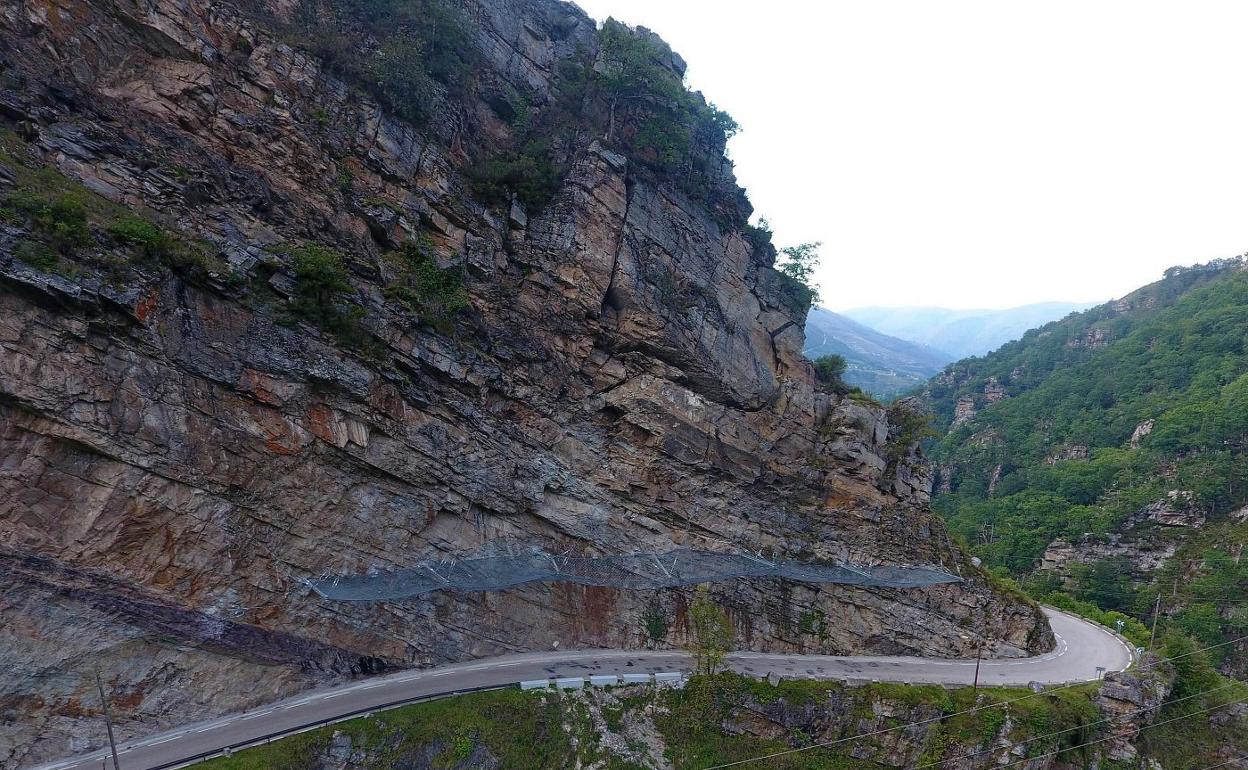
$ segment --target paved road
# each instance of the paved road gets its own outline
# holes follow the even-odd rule
[[[689,671],[692,659],[680,651],[626,651],[594,650],[517,654],[430,669],[409,671],[311,692],[259,708],[121,744],[121,770],[147,770],[266,735],[401,700],[462,689],[515,684],[521,680],[612,674]],[[1032,658],[982,661],[979,683],[989,685],[1025,685],[1034,681],[1051,684],[1093,680],[1104,671],[1124,670],[1132,662],[1132,651],[1124,642],[1104,628],[1058,611],[1045,609],[1059,643],[1053,652]],[[739,652],[728,656],[731,669],[761,677],[773,672],[785,678],[878,680],[921,683],[971,684],[976,661],[898,657],[843,657]],[[99,751],[41,766],[38,770],[98,770],[107,751]]]

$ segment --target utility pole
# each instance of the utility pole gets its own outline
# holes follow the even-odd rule
[[[1150,638],[1149,649],[1150,653],[1154,647],[1161,601],[1161,595],[1159,591],[1155,604],[1154,614]]]
[[[981,640],[976,647],[977,653],[975,673],[973,683],[973,693],[977,693],[980,671],[980,667],[982,659],[983,642]]]
[[[114,733],[108,708],[107,698],[105,694],[99,669],[98,667],[94,670],[97,687],[101,701],[104,718],[114,766],[114,770],[120,770],[118,755],[114,737]]]

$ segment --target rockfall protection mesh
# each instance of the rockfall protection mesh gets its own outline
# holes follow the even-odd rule
[[[930,566],[869,566],[771,561],[753,555],[683,549],[656,554],[635,554],[588,557],[550,554],[540,551],[458,560],[427,561],[407,569],[352,576],[327,577],[307,582],[320,596],[341,601],[394,601],[439,590],[472,591],[500,590],[532,582],[567,581],[583,585],[635,589],[668,588],[738,578],[774,577],[812,583],[831,583],[871,587],[910,588],[961,582],[961,578]]]

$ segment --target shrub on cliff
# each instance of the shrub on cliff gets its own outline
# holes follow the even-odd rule
[[[885,459],[890,468],[896,467],[899,462],[906,457],[911,447],[923,440],[937,435],[932,427],[933,415],[923,410],[912,399],[899,399],[890,404],[886,412],[889,425],[889,435],[885,449]]]
[[[343,256],[335,250],[315,244],[306,244],[301,246],[287,248],[282,251],[290,257],[295,281],[295,292],[289,303],[290,314],[295,318],[306,321],[332,334],[346,345],[357,347],[368,345],[369,337],[360,324],[365,310],[356,302],[354,286],[350,283]]]
[[[20,189],[8,194],[5,203],[13,210],[23,215],[28,219],[33,235],[54,252],[63,256],[72,256],[77,249],[87,246],[92,242],[86,207],[82,199],[73,192],[46,193]]]
[[[338,0],[326,6],[304,3],[291,35],[295,43],[311,50],[334,70],[362,84],[401,117],[419,125],[430,120],[439,87],[454,95],[468,89],[479,54],[462,11],[445,0]]]
[[[468,307],[468,297],[457,270],[440,268],[433,245],[426,234],[414,241],[409,241],[399,250],[389,255],[388,260],[396,269],[396,280],[385,289],[386,296],[420,317],[422,321],[442,331],[448,330],[452,318]]]
[[[511,195],[515,195],[528,212],[538,212],[545,206],[557,189],[562,173],[550,159],[549,142],[533,140],[527,143],[518,151],[484,159],[470,166],[465,172],[471,192],[480,200],[488,204],[502,204],[507,202]]]
[[[832,392],[842,395],[849,392],[851,388],[844,382],[843,377],[847,367],[847,362],[843,356],[836,354],[828,354],[817,358],[812,362],[817,382]]]
[[[783,248],[780,252],[784,259],[776,268],[781,274],[788,278],[807,306],[820,301],[819,291],[812,281],[820,260],[818,252],[821,242],[811,242]]]
[[[776,252],[773,243],[773,232],[767,219],[760,217],[756,225],[746,224],[742,231],[744,238],[751,246],[755,253],[769,249],[772,254]]]

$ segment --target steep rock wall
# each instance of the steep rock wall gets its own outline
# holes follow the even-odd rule
[[[935,564],[963,572],[964,559],[926,508],[930,483],[915,451],[891,466],[885,458],[894,435],[881,409],[818,392],[801,353],[805,306],[740,230],[745,205],[726,161],[708,179],[738,208],[715,211],[596,136],[579,136],[554,199],[540,212],[487,208],[466,191],[461,173],[472,155],[503,144],[511,128],[488,104],[491,89],[513,88],[539,104],[557,91],[557,63],[596,44],[593,23],[573,6],[551,1],[466,3],[484,61],[472,96],[441,99],[429,124],[419,131],[257,23],[257,15],[214,3],[31,0],[0,8],[3,78],[0,101],[10,162],[52,166],[103,199],[150,214],[171,230],[205,242],[220,266],[195,279],[138,260],[100,232],[71,269],[41,270],[21,258],[22,223],[0,226],[0,657],[16,663],[0,672],[0,761],[28,763],[101,742],[90,667],[102,668],[123,737],[271,699],[332,678],[531,648],[683,644],[685,591],[629,592],[561,585],[531,586],[495,594],[442,594],[387,606],[322,601],[301,581],[319,575],[406,566],[432,554],[464,554],[499,540],[595,554],[695,546],[759,549],[787,557]],[[773,650],[963,654],[982,638],[997,655],[1047,649],[1053,639],[1035,608],[999,596],[967,569],[968,583],[905,593],[753,580],[717,585],[744,646]],[[310,325],[283,320],[293,277],[281,244],[330,243],[346,253],[372,347],[361,354]],[[470,308],[434,329],[386,298],[387,252],[420,232],[464,279]]]

